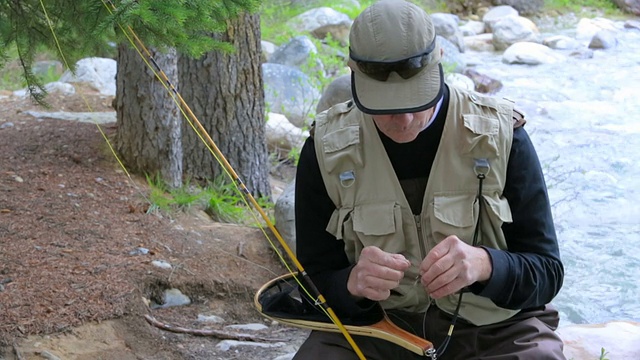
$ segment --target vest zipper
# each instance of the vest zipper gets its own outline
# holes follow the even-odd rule
[[[421,254],[421,258],[424,259],[427,255],[423,237],[421,222],[421,218],[420,215],[414,215],[414,218],[417,226],[417,230],[420,249]]]
[[[421,216],[417,215],[414,215],[415,222],[417,227],[418,238],[421,255],[421,261],[425,259],[427,254],[426,247],[423,237],[422,227],[421,222]],[[427,326],[426,321],[427,317],[427,313],[434,301],[429,294],[425,294],[427,295],[427,302],[426,307],[424,311],[422,329],[422,335],[426,338],[427,333]],[[436,352],[434,347],[428,351],[424,354],[431,359],[434,360],[436,359]],[[420,281],[421,277],[419,273],[419,268],[420,264],[418,264],[418,274],[416,278],[414,286],[421,286]]]
[[[418,237],[419,244],[421,256],[419,257],[423,260],[427,255],[426,246],[424,242],[421,221],[421,217],[418,215],[414,215],[415,222],[416,222]],[[427,308],[425,309],[425,313],[429,308],[432,304],[434,302],[432,298],[427,293],[428,300],[427,304]],[[419,271],[420,264],[418,264],[418,274],[416,277],[414,286],[418,286],[420,280],[420,276]]]

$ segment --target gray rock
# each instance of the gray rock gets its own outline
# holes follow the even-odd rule
[[[309,63],[312,56],[318,52],[314,43],[306,36],[298,36],[293,38],[287,43],[282,45],[276,50],[273,53],[270,57],[268,62],[294,67],[303,68],[314,68],[318,67],[322,68],[322,63],[318,60],[313,64]]]
[[[97,90],[103,95],[115,96],[116,88],[115,78],[117,69],[116,61],[112,59],[92,57],[79,60],[75,65],[75,75],[70,71],[66,71],[59,80],[61,82],[83,82],[87,83],[92,87]]]
[[[544,0],[493,0],[493,5],[507,5],[512,7],[517,10],[520,14],[525,15],[532,15],[536,14],[540,12],[544,6]]]
[[[261,61],[262,63],[267,62],[268,62],[271,57],[272,54],[276,51],[278,47],[276,45],[271,42],[263,40],[261,40],[262,61]]]
[[[638,20],[626,20],[624,24],[624,28],[640,30],[640,21]]]
[[[588,47],[591,49],[608,49],[616,46],[618,42],[615,32],[610,30],[599,30],[594,36],[591,40]]]
[[[552,49],[561,50],[570,50],[575,49],[580,47],[580,43],[574,39],[567,36],[561,35],[555,35],[557,36],[552,36],[545,38],[542,42],[543,45],[547,46]]]
[[[463,73],[472,80],[475,86],[475,91],[482,93],[492,94],[497,92],[502,89],[503,85],[501,81],[492,78],[487,75],[480,73],[473,69],[467,68]]]
[[[493,44],[496,50],[504,50],[513,44],[519,42],[539,42],[539,32],[535,24],[530,20],[526,18],[518,16],[509,16],[498,21],[493,24]]]
[[[289,26],[301,32],[310,32],[315,38],[324,39],[327,34],[331,34],[332,38],[338,40],[345,46],[348,42],[349,30],[352,22],[350,18],[345,14],[328,7],[322,7],[309,10],[293,18],[287,22]]]
[[[640,16],[640,0],[612,0],[620,9],[628,13],[629,13]]]
[[[466,62],[457,47],[457,46],[452,43],[443,37],[438,35],[437,38],[438,43],[444,51],[442,61],[445,67],[449,69],[453,72],[461,72],[466,66]]]
[[[308,121],[318,102],[320,94],[308,76],[298,69],[278,64],[268,63],[263,63],[262,67],[265,92],[265,101],[269,112],[279,113],[285,115],[290,122],[300,128],[310,125]]]
[[[332,107],[333,105],[347,101],[352,98],[351,83],[351,75],[349,74],[338,77],[329,84],[323,93],[316,107],[316,113],[319,113]]]
[[[543,45],[530,42],[518,42],[507,48],[503,54],[503,62],[510,64],[518,64],[537,65],[547,63],[555,63],[564,60],[564,56],[555,52],[551,49]]]
[[[593,58],[594,54],[594,51],[590,49],[586,48],[582,48],[571,52],[568,56],[579,59],[589,59]]]
[[[504,5],[502,6],[497,6],[491,9],[482,17],[482,21],[484,22],[489,33],[493,31],[493,25],[504,18],[511,16],[518,16],[519,14],[517,10],[510,6]]]
[[[433,20],[434,26],[437,34],[445,38],[457,47],[460,52],[464,52],[465,50],[463,35],[458,25],[459,19],[456,15],[445,13],[432,13],[431,16]]]

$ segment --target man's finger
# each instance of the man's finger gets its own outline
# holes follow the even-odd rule
[[[411,264],[403,255],[399,254],[394,254],[385,252],[378,248],[373,246],[369,246],[364,248],[361,253],[360,257],[365,259],[375,264],[390,268],[395,270],[402,271],[406,270]]]

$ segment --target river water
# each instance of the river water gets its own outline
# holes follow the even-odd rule
[[[514,100],[527,114],[527,129],[535,145],[545,172],[565,269],[564,287],[553,302],[561,313],[563,324],[580,323],[596,323],[622,319],[640,321],[640,30],[625,29],[618,33],[619,45],[613,49],[596,51],[591,59],[567,58],[566,62],[533,66],[503,64],[499,53],[465,53],[465,57],[481,72],[501,80],[504,86],[497,95]],[[557,30],[555,34],[574,35],[571,30]]]

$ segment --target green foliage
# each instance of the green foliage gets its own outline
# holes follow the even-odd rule
[[[100,25],[102,29],[115,26],[125,29],[129,27],[133,28],[137,34],[147,45],[160,48],[167,47],[174,47],[180,52],[196,58],[208,51],[214,50],[233,51],[230,44],[217,41],[211,38],[209,34],[225,31],[227,24],[227,20],[235,17],[244,11],[255,11],[258,7],[258,0],[153,0],[122,0],[114,2],[116,9],[111,9]],[[129,41],[118,34],[118,41]]]
[[[601,353],[599,359],[600,360],[609,360],[606,356],[608,355],[608,351],[607,353],[604,348],[601,348]]]
[[[165,184],[160,175],[146,177],[150,190],[148,197],[151,204],[149,211],[162,211],[166,212],[186,210],[193,207],[202,209],[215,221],[231,223],[241,223],[247,225],[256,225],[254,210],[246,203],[237,187],[224,176],[220,176],[203,187],[191,184],[187,180],[181,188],[171,188]],[[269,211],[274,205],[269,199],[260,198],[256,200],[263,210]]]
[[[205,210],[215,221],[236,223],[241,222],[244,214],[243,199],[238,195],[237,190],[234,184],[228,181],[226,177],[218,177],[210,184],[205,197],[207,202]]]
[[[130,31],[126,37],[121,30],[134,29],[137,36],[147,45],[159,48],[174,47],[183,53],[196,57],[215,49],[231,51],[232,47],[228,44],[213,40],[209,34],[222,31],[226,28],[227,19],[232,18],[244,11],[256,11],[260,0],[103,0],[97,1],[53,0],[0,1],[0,70],[12,59],[17,59],[24,82],[35,99],[42,102],[45,94],[41,79],[35,76],[31,69],[38,50],[47,49],[53,50],[68,67],[84,56],[113,56],[115,52],[114,43],[136,41]]]
[[[176,209],[184,209],[199,201],[202,195],[202,191],[199,189],[191,187],[187,181],[181,188],[171,188],[167,186],[162,179],[161,175],[158,174],[153,177],[147,175],[146,179],[150,187],[149,200],[151,204],[150,210],[157,210],[168,211]]]
[[[280,45],[298,34],[286,23],[293,18],[313,8],[323,6],[332,8],[337,11],[344,13],[352,19],[356,17],[363,9],[375,2],[375,0],[366,0],[360,1],[360,8],[354,8],[351,6],[344,6],[340,1],[330,0],[322,1],[320,5],[318,2],[297,2],[292,5],[290,0],[275,0],[271,1],[264,1],[260,9],[261,17],[261,30],[263,39],[274,43]]]
[[[562,12],[572,12],[582,16],[587,16],[590,14],[595,15],[599,12],[603,12],[608,15],[621,15],[622,13],[616,4],[611,0],[582,0],[578,1],[566,0],[545,0],[545,8],[549,10],[554,10]]]

